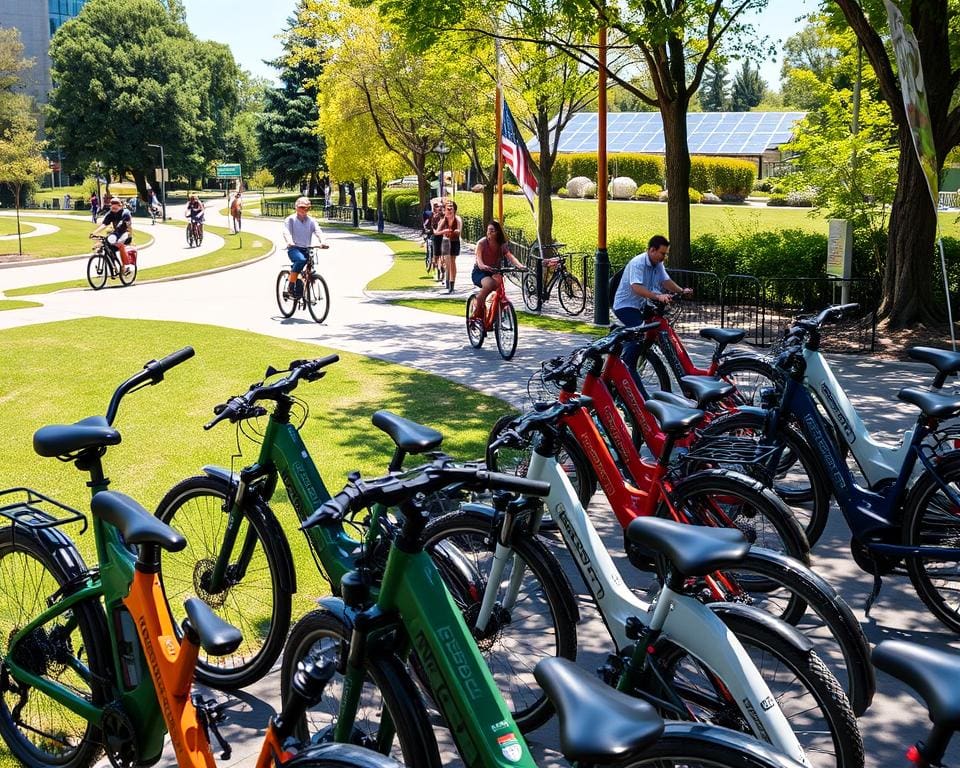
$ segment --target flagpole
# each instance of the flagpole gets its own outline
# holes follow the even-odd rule
[[[497,219],[502,226],[504,217],[503,212],[503,170],[502,153],[500,147],[500,142],[502,134],[502,128],[503,98],[501,85],[498,80],[496,88],[496,112],[495,119],[496,141],[497,145],[496,156]]]
[[[609,325],[609,315],[608,287],[610,268],[607,247],[607,75],[607,28],[603,26],[599,28],[598,37],[598,147],[597,151],[598,165],[598,223],[597,248],[595,253],[594,282],[594,323],[598,325]]]

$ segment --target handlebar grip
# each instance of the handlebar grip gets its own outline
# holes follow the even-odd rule
[[[366,506],[361,489],[352,483],[323,504],[301,524],[300,529],[305,530],[320,524],[339,522],[350,513]]]
[[[161,381],[165,372],[193,357],[195,355],[195,351],[191,346],[187,346],[170,354],[158,361],[150,361],[143,367],[150,372],[155,384]]]
[[[528,495],[544,497],[549,494],[551,487],[548,482],[534,480],[519,476],[487,471],[479,471],[476,476],[491,490],[503,490]]]

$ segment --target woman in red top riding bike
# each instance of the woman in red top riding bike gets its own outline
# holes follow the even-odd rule
[[[496,289],[503,279],[502,275],[495,272],[505,259],[518,268],[524,268],[523,264],[516,259],[509,248],[509,244],[501,224],[497,221],[491,221],[486,228],[486,236],[479,240],[476,247],[475,263],[472,273],[472,282],[480,289],[475,306],[474,319],[482,320],[486,305],[486,297]]]

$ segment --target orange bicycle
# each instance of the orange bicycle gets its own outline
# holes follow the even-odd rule
[[[112,426],[121,400],[128,392],[160,382],[166,371],[194,355],[189,346],[159,361],[151,361],[115,391],[105,416],[92,416],[73,424],[43,427],[34,434],[34,450],[40,455],[70,461],[90,476],[92,524],[98,564],[90,569],[62,527],[73,522],[87,528],[87,516],[33,490],[19,487],[0,492],[0,516],[8,522],[0,531],[0,732],[14,757],[31,768],[89,768],[104,750],[112,766],[131,768],[155,764],[161,757],[168,734],[180,768],[216,768],[210,738],[219,745],[223,759],[229,758],[231,750],[217,729],[225,706],[191,691],[200,647],[210,656],[234,653],[243,641],[240,631],[219,619],[201,599],[186,600],[186,617],[180,628],[174,625],[159,576],[161,551],[178,551],[187,546],[187,540],[126,495],[109,491],[101,459],[109,447],[121,442],[121,434]],[[319,698],[335,670],[333,662],[324,659],[299,667],[283,711],[269,722],[256,768],[398,768],[395,762],[359,746],[339,744],[301,745],[292,737],[307,708]]]
[[[516,351],[518,337],[517,314],[506,293],[503,280],[499,280],[495,290],[489,294],[490,299],[482,320],[474,318],[479,293],[475,292],[468,299],[466,307],[466,322],[468,339],[472,347],[480,349],[488,332],[494,332],[499,353],[506,360],[511,359]],[[492,271],[496,274],[503,275],[527,271],[516,267],[504,267]]]

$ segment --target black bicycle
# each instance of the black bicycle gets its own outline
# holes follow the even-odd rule
[[[98,241],[94,251],[88,261],[87,268],[87,281],[94,290],[98,290],[104,287],[108,279],[119,279],[124,286],[132,285],[137,275],[137,266],[135,260],[131,264],[123,265],[116,251],[108,245],[106,237],[92,234],[91,238]],[[128,251],[133,247],[129,246]]]
[[[188,219],[186,230],[186,239],[188,247],[198,247],[202,244],[203,236],[203,221],[198,219]]]
[[[568,315],[579,315],[585,310],[586,294],[581,280],[568,270],[566,263],[571,254],[562,253],[563,243],[554,243],[543,249],[543,254],[534,253],[530,273],[524,276],[521,286],[524,303],[531,311],[540,311],[544,302],[549,300],[554,288],[561,306]],[[538,272],[541,277],[538,287]]]
[[[329,311],[329,290],[323,277],[316,271],[314,263],[314,251],[321,249],[327,249],[327,244],[302,249],[307,251],[307,262],[301,270],[295,283],[291,287],[290,282],[291,267],[281,270],[277,278],[276,289],[277,302],[281,313],[285,318],[291,317],[298,308],[306,308],[315,322],[323,323]]]

